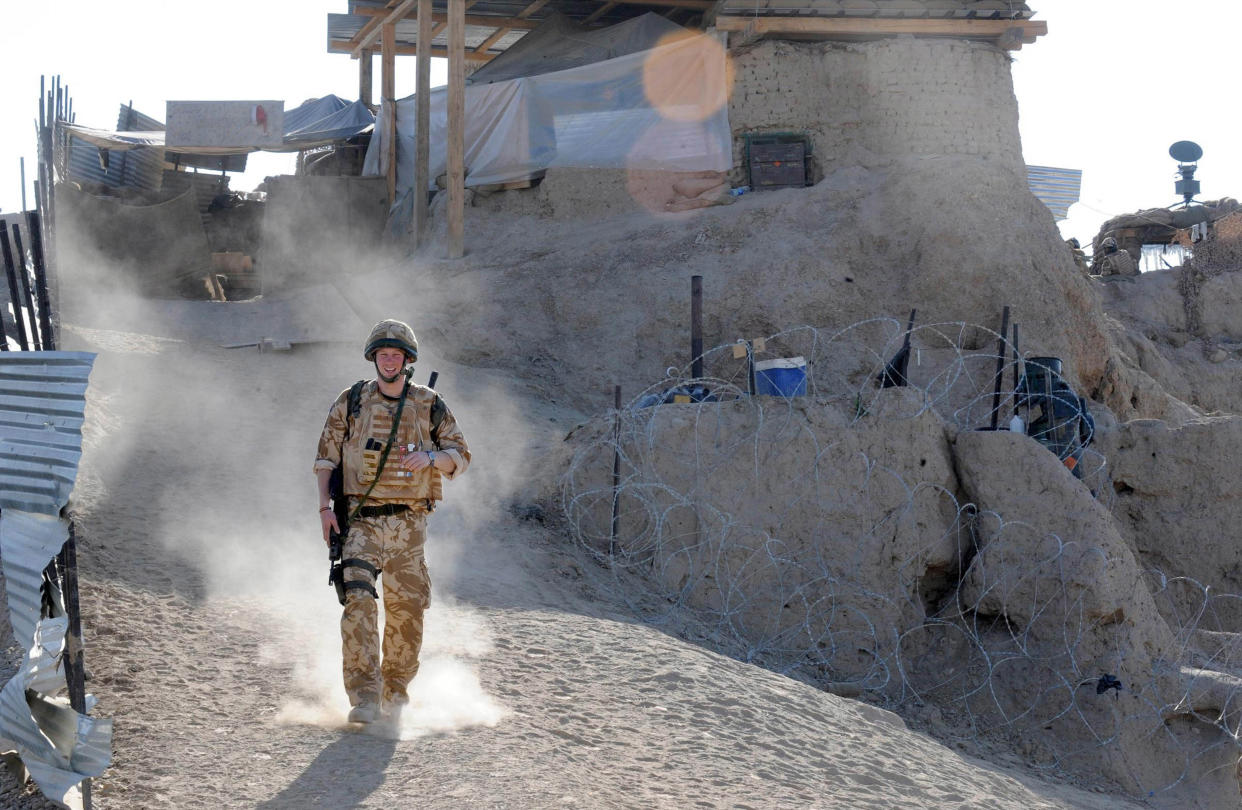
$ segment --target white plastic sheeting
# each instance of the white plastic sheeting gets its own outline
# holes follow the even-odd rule
[[[0,354],[0,536],[0,556],[7,593],[10,621],[15,641],[26,653],[17,673],[0,691],[0,750],[15,750],[45,796],[68,807],[81,807],[78,785],[86,778],[100,775],[110,763],[112,723],[73,711],[64,695],[66,684],[61,658],[65,651],[67,621],[59,604],[56,618],[42,618],[42,572],[68,539],[68,522],[59,515],[69,498],[81,453],[81,428],[84,418],[85,394],[94,354],[68,352],[12,352]]]
[[[726,50],[714,34],[675,36],[659,47],[566,70],[465,88],[465,159],[468,187],[527,179],[550,167],[629,169],[681,171],[725,171],[732,167],[732,144],[727,112],[728,88]],[[413,96],[397,101],[397,184],[399,196],[413,187],[415,100]],[[447,170],[447,126],[446,87],[431,91],[430,128],[430,173],[432,181]],[[377,120],[363,174],[380,175],[386,173],[383,114]]]

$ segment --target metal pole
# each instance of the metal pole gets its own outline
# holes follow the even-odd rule
[[[702,275],[692,275],[691,280],[691,350],[692,360],[691,375],[695,380],[703,377],[703,363],[702,358],[703,350],[702,327]]]
[[[0,225],[0,249],[2,249],[5,269],[19,347],[23,351],[30,351],[25,325],[23,321],[21,299],[17,284],[17,272],[7,231]]]
[[[1004,366],[1007,353],[1006,348],[1007,337],[1009,329],[1010,309],[1007,304],[1003,310],[1001,331],[998,346],[994,388],[993,407],[991,413],[991,429],[996,430],[998,426],[1002,382]]]
[[[40,350],[43,345],[41,341],[35,318],[35,310],[26,262],[26,258],[18,223],[13,223],[11,227],[16,257],[15,267],[21,280],[27,321],[29,325],[30,342],[32,350]]]
[[[56,342],[44,258],[41,226],[39,212],[27,212],[27,228],[31,242],[31,249],[36,291],[38,298],[40,328],[43,335],[43,345],[45,350],[55,350]]]
[[[622,394],[620,385],[615,385],[614,390],[615,422],[614,429],[614,453],[612,477],[613,495],[612,499],[611,532],[609,551],[610,558],[615,557],[617,549],[617,541],[619,526],[619,497],[620,475],[620,450],[621,410]]]
[[[26,187],[26,181],[24,161],[24,156],[19,157],[21,181],[21,193],[22,209],[23,211],[27,210]]]
[[[1013,332],[1013,340],[1012,344],[1013,354],[1013,375],[1015,395],[1013,399],[1013,415],[1016,415],[1018,410],[1018,400],[1016,393],[1020,382],[1021,368],[1021,363],[1019,349],[1019,323],[1014,323],[1012,328]]]

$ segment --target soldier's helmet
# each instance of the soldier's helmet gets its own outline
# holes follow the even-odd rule
[[[1101,243],[1101,249],[1106,253],[1116,252],[1118,249],[1118,245],[1114,237],[1106,237]]]
[[[376,353],[379,349],[387,347],[399,348],[405,353],[408,363],[416,362],[418,355],[417,341],[413,331],[406,323],[393,319],[385,319],[376,324],[369,335],[364,351],[365,360],[373,361]]]

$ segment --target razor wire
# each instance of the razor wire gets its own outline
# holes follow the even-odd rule
[[[962,431],[1039,427],[1035,439],[1063,460],[1106,510],[1114,493],[1104,458],[1089,447],[1058,441],[1080,399],[1045,384],[1043,412],[1033,419],[1032,381],[1048,358],[1031,358],[988,328],[957,322],[908,327],[892,318],[876,318],[832,332],[803,325],[764,339],[717,346],[702,355],[700,377],[679,368],[576,436],[580,446],[564,479],[562,506],[573,537],[600,565],[592,574],[646,622],[675,631],[690,617],[701,642],[734,657],[827,689],[889,706],[941,738],[1006,746],[1043,771],[1080,772],[1084,762],[1114,761],[1112,778],[1139,795],[1157,795],[1236,761],[1242,746],[1242,678],[1230,679],[1231,666],[1242,672],[1242,644],[1226,628],[1242,597],[1217,594],[1198,582],[1135,568],[1134,580],[1118,587],[1149,592],[1176,641],[1175,656],[1148,661],[1139,636],[1115,633],[1119,617],[1093,615],[1091,577],[1111,565],[1105,549],[963,503],[946,485],[945,462],[897,458],[903,453],[925,454],[943,436]],[[762,396],[755,369],[760,354],[802,361],[795,396]],[[1143,747],[1158,752],[1158,767],[1140,761]],[[904,351],[909,365],[893,367]]]

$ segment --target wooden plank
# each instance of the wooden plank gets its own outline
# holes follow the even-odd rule
[[[449,21],[448,29],[449,70],[448,77],[447,121],[448,141],[447,147],[448,223],[448,257],[452,259],[461,258],[464,254],[464,96],[465,79],[464,0],[448,0]]]
[[[588,25],[594,22],[600,17],[613,9],[618,4],[615,2],[610,2],[606,2],[583,20],[583,24]]]
[[[381,102],[384,113],[384,145],[387,164],[386,176],[387,180],[388,202],[390,207],[395,200],[397,157],[396,132],[395,67],[395,23],[387,23],[383,25],[382,50]]]
[[[542,8],[550,0],[535,0],[518,13],[518,18],[527,18],[534,13]]]
[[[480,15],[465,15],[465,25],[484,27],[506,27],[523,30],[532,30],[540,25],[540,21],[526,19],[520,15],[516,17]],[[447,13],[433,11],[429,18],[435,22],[447,22],[448,18]],[[405,14],[407,18],[417,18],[416,11]],[[373,13],[381,13],[379,9]]]
[[[432,0],[418,0],[418,31],[416,73],[415,172],[413,195],[413,222],[415,246],[419,246],[425,237],[429,220],[428,191],[430,187],[429,166],[430,77],[431,43],[435,33],[431,27],[422,23],[432,14]]]
[[[709,11],[716,6],[715,0],[622,0],[626,5],[672,7],[691,9],[699,11]],[[610,0],[595,0],[599,2],[607,2]]]
[[[373,62],[372,53],[368,51],[360,55],[359,62],[359,99],[370,109],[374,112],[373,97]]]
[[[400,4],[382,17],[381,28],[390,25],[395,26],[396,22],[405,18],[410,10],[416,4],[417,0],[403,0]],[[379,32],[373,30],[364,37],[357,36],[350,42],[355,44],[351,54],[357,59],[361,52],[372,44]]]
[[[486,53],[488,49],[507,34],[510,29],[506,28],[500,28],[481,43],[473,50],[478,53]]]
[[[716,18],[717,30],[732,32],[743,32],[753,35],[776,35],[833,38],[892,36],[907,34],[918,36],[941,36],[992,39],[998,39],[1015,29],[1022,29],[1022,42],[1033,43],[1037,37],[1047,33],[1047,21],[1036,21],[956,19],[899,19],[753,16],[721,15]]]
[[[374,42],[374,38],[379,32],[383,18],[378,16],[371,19],[348,41],[346,51],[349,52],[357,58],[361,51]]]
[[[473,49],[465,51],[465,61],[485,63],[490,61],[496,56],[479,52]],[[393,50],[396,55],[417,55],[417,48],[413,45],[403,45],[397,44]],[[435,58],[448,58],[449,53],[447,48],[432,46],[430,55]],[[340,53],[351,53],[348,43],[329,45],[329,52]]]

